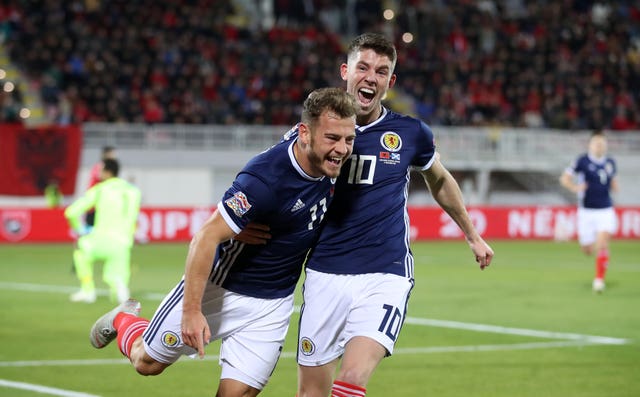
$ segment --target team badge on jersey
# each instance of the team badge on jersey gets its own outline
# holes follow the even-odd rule
[[[236,216],[241,217],[253,206],[249,202],[246,196],[243,192],[236,192],[233,196],[225,200],[225,204],[231,209],[232,209]]]
[[[391,152],[396,152],[400,150],[402,146],[402,141],[400,137],[397,133],[390,131],[386,131],[381,137],[381,143],[383,147],[387,150]]]
[[[307,356],[312,355],[315,351],[315,345],[310,339],[306,337],[302,337],[300,340],[300,350],[303,355]]]
[[[614,171],[613,170],[613,164],[609,162],[608,161],[605,165],[605,170],[608,175],[612,175]]]
[[[171,331],[167,331],[162,334],[162,344],[166,347],[174,347],[179,344],[180,340],[178,335],[175,333]]]

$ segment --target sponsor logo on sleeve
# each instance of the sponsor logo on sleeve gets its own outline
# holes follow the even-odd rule
[[[234,195],[226,200],[225,201],[226,206],[230,208],[236,216],[241,217],[253,206],[249,202],[246,196],[243,192],[236,192]]]

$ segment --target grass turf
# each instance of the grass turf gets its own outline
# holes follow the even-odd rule
[[[465,243],[461,241],[413,243],[416,260],[416,287],[412,293],[407,320],[396,346],[396,354],[382,361],[368,386],[368,396],[394,396],[557,397],[630,397],[640,395],[640,314],[640,245],[637,240],[614,241],[606,292],[600,295],[592,293],[593,259],[583,255],[575,242],[525,241],[492,241],[496,256],[493,265],[485,271],[478,270]],[[68,294],[78,285],[71,271],[71,245],[0,245],[0,264],[3,276],[0,280],[0,316],[2,323],[0,330],[0,396],[40,396],[48,394],[45,389],[27,390],[13,382],[22,382],[33,388],[47,387],[98,396],[172,396],[215,395],[219,373],[216,357],[219,344],[214,342],[207,348],[208,358],[203,361],[184,358],[157,377],[139,377],[113,345],[99,352],[88,344],[87,333],[94,320],[113,306],[104,295],[93,305],[69,303]],[[143,302],[142,316],[150,317],[164,294],[174,285],[182,274],[187,243],[138,245],[134,248],[131,292]],[[283,355],[262,396],[294,396],[296,387],[295,340],[297,317],[295,313]],[[603,344],[608,340],[589,337],[601,336],[626,340],[626,344]],[[469,329],[478,325],[485,326],[483,331]],[[98,275],[98,286],[105,288]]]

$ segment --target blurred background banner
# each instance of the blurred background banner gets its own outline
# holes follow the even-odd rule
[[[469,214],[477,229],[485,238],[517,240],[553,240],[557,241],[576,240],[576,207],[560,206],[480,206],[469,208]],[[18,207],[0,208],[0,243],[72,242],[76,237],[70,229],[64,217],[62,208],[48,209],[40,208]],[[138,218],[136,234],[136,241],[140,243],[153,242],[188,242],[215,210],[215,207],[173,207],[142,207]],[[411,239],[416,241],[463,239],[463,235],[453,221],[443,210],[433,207],[409,207],[408,211],[411,219]],[[617,207],[616,211],[618,222],[618,229],[614,236],[619,239],[640,239],[640,207]]]
[[[82,145],[82,134],[79,126],[51,126],[28,128],[18,124],[5,124],[0,126],[0,194],[20,196],[39,196],[43,195],[45,187],[51,184],[57,184],[63,194],[74,194],[75,190]]]

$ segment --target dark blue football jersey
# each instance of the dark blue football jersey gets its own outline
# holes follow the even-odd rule
[[[407,208],[408,190],[411,170],[429,168],[435,158],[435,145],[432,131],[423,121],[383,109],[383,115],[376,121],[364,127],[357,126],[353,154],[343,167],[337,183],[334,200],[323,225],[321,235],[306,264],[308,268],[324,272],[338,274],[390,273],[413,278],[413,259],[410,249],[410,226]]]
[[[293,141],[280,143],[250,160],[226,192],[217,207],[229,226],[238,233],[250,222],[269,224],[272,237],[265,246],[244,244],[233,239],[218,246],[210,281],[234,292],[249,296],[268,299],[285,297],[293,293],[301,272],[302,266],[309,249],[317,240],[320,224],[333,198],[335,180],[327,177],[311,177],[302,170],[293,154]]]
[[[579,206],[586,208],[591,208],[596,209],[612,207],[613,203],[610,193],[612,179],[615,177],[617,170],[615,161],[609,157],[598,160],[591,157],[587,154],[583,154],[570,165],[568,171],[577,176],[579,183],[585,182],[587,185],[587,189],[578,195]]]

